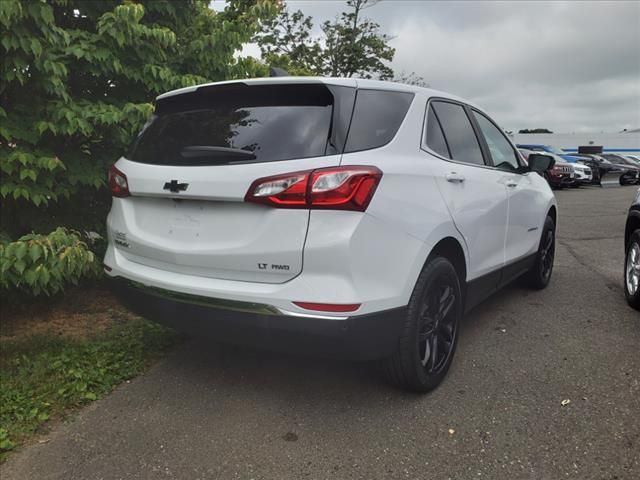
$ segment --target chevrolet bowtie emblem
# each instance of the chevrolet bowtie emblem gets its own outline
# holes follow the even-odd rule
[[[174,193],[177,193],[181,191],[185,191],[187,188],[189,184],[187,183],[180,183],[176,180],[171,180],[170,182],[166,182],[164,185],[163,189],[168,190]]]

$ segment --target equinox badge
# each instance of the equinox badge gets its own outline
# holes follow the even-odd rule
[[[185,191],[187,188],[189,184],[187,183],[180,183],[179,184],[177,180],[171,180],[170,182],[166,182],[164,185],[163,189],[168,190],[174,193],[177,193],[181,191]]]

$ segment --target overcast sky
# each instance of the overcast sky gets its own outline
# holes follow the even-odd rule
[[[461,1],[384,0],[365,11],[366,16],[378,22],[384,32],[395,37],[391,44],[397,50],[391,66],[397,71],[416,72],[434,88],[456,94],[475,102],[485,109],[508,131],[522,128],[545,127],[557,132],[611,132],[640,127],[640,1],[532,2],[516,1],[493,2]],[[338,0],[288,0],[288,10],[300,9],[315,19],[316,29],[324,20],[332,19],[344,9],[345,2]],[[259,55],[257,48],[247,47],[245,53]]]

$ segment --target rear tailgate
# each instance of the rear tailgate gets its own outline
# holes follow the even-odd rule
[[[353,88],[330,87],[321,83],[298,85],[251,85],[238,83],[170,97],[159,101],[156,113],[141,133],[128,156],[118,161],[116,167],[126,175],[131,197],[115,198],[109,220],[109,235],[115,247],[130,261],[178,273],[233,280],[279,283],[289,280],[302,272],[303,250],[310,212],[305,209],[279,209],[243,201],[250,184],[258,178],[296,171],[339,165],[345,135],[353,103]]]

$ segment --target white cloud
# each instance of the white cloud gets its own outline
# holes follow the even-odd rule
[[[547,127],[555,131],[614,131],[640,127],[640,2],[605,1],[569,2],[431,2],[387,0],[364,12],[379,23],[384,31],[394,36],[395,58],[391,66],[398,71],[414,71],[435,88],[457,94],[483,106],[506,128]],[[313,16],[316,24],[333,17],[345,8],[343,1],[288,1],[289,10],[302,9],[305,14]]]

